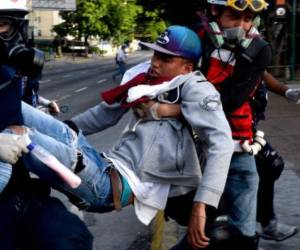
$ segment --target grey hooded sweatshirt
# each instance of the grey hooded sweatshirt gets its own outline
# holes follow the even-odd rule
[[[181,109],[184,119],[164,118],[159,120],[147,119],[141,120],[131,112],[131,118],[115,145],[105,155],[118,160],[135,172],[142,181],[158,183],[165,183],[177,186],[197,189],[194,200],[202,202],[217,207],[224,188],[231,158],[233,151],[233,144],[230,127],[224,114],[219,94],[213,85],[207,81],[200,72],[193,72],[180,78],[182,83],[177,92],[179,96],[178,101],[181,105]],[[100,104],[73,118],[72,121],[87,135],[99,132],[118,123],[119,119],[130,109],[120,107],[119,102],[112,105],[102,102]],[[192,135],[192,129],[207,144],[207,156],[202,176],[201,169]],[[169,96],[165,93],[161,96]]]

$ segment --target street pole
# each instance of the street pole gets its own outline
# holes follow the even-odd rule
[[[295,76],[295,72],[296,56],[296,23],[297,5],[297,1],[295,0],[293,0],[292,9],[292,21],[291,26],[292,24],[291,31],[291,80],[294,80]]]

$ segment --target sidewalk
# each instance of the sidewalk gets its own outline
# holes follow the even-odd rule
[[[87,57],[79,56],[72,57],[71,55],[65,55],[67,56],[57,57],[56,58],[49,60],[45,61],[45,63],[44,67],[47,68],[51,68],[55,66],[66,64],[81,64],[95,61],[104,60],[112,61],[113,57],[111,56],[99,57],[101,56],[91,56]]]

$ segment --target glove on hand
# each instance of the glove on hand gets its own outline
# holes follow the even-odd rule
[[[291,101],[297,103],[295,104],[299,104],[300,102],[300,89],[288,89],[285,93],[286,98]]]
[[[0,133],[0,160],[11,164],[15,164],[18,160],[22,153],[28,153],[27,144],[27,139],[26,141],[27,134],[21,135],[19,136],[17,135]]]

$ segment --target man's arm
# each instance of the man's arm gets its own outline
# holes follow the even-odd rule
[[[299,102],[300,104],[300,89],[292,89],[278,80],[271,74],[269,72],[265,71],[264,74],[263,79],[267,87],[270,91],[274,93],[282,96],[287,98],[289,100],[298,104]]]
[[[59,113],[60,113],[60,109],[56,102],[55,101],[51,101],[39,95],[38,96],[38,103],[44,106],[45,107],[47,107],[50,114],[55,115]]]
[[[129,110],[125,108],[121,108],[118,103],[110,105],[104,102],[101,103],[76,116],[71,119],[80,130],[82,130],[83,134],[87,135],[99,132],[103,130],[116,124],[121,118],[121,117]]]
[[[220,97],[213,85],[207,82],[203,82],[199,83],[195,81],[184,85],[182,89],[182,97],[181,110],[185,119],[200,137],[205,141],[208,146],[207,158],[203,177],[195,197],[195,201],[200,201],[212,206],[217,207],[226,182],[227,174],[233,150],[233,144],[231,130],[222,108]]]
[[[195,247],[205,247],[208,243],[208,239],[205,234],[205,228],[206,220],[205,207],[208,205],[217,207],[225,186],[228,171],[233,151],[233,143],[231,135],[231,131],[223,110],[219,94],[211,84],[207,82],[200,82],[194,81],[184,85],[182,89],[182,95],[181,110],[185,119],[192,127],[199,136],[205,140],[208,147],[206,163],[201,181],[197,189],[194,199],[194,203],[188,229],[188,239],[191,245]]]

